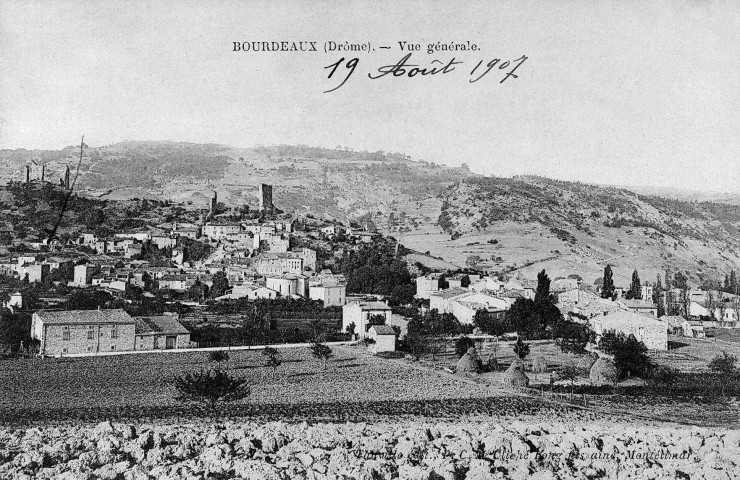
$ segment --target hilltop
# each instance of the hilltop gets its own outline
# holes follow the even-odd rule
[[[439,258],[419,257],[431,266],[463,266],[470,257],[478,268],[504,273],[519,271],[531,278],[536,270],[547,268],[554,276],[578,273],[590,284],[600,275],[605,263],[613,264],[617,282],[627,284],[633,268],[639,269],[642,279],[652,281],[668,267],[685,271],[694,282],[722,278],[727,271],[740,266],[740,207],[724,203],[672,200],[652,195],[641,195],[625,189],[552,180],[539,177],[494,178],[477,175],[463,167],[449,167],[412,159],[402,153],[353,151],[345,148],[329,149],[287,145],[247,148],[177,142],[126,142],[85,150],[77,192],[96,201],[140,199],[181,202],[190,210],[206,208],[214,190],[225,207],[256,206],[259,183],[275,184],[274,202],[287,212],[312,214],[320,218],[359,221],[401,240],[406,246]],[[74,171],[80,147],[71,146],[61,150],[0,150],[0,182],[23,180],[24,165],[33,164],[33,177],[43,163],[47,180],[59,179],[67,165]]]

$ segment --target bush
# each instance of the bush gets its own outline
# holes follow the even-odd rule
[[[524,343],[520,336],[513,348],[514,353],[516,354],[518,358],[523,360],[530,352],[530,348],[528,344]]]
[[[219,364],[222,362],[227,362],[230,358],[228,351],[218,350],[216,351],[212,351],[209,355],[209,359],[211,362],[215,362]]]
[[[247,380],[239,379],[232,377],[226,372],[217,368],[206,371],[202,370],[198,373],[188,373],[183,376],[174,378],[174,385],[177,392],[176,400],[182,402],[196,402],[206,404],[216,415],[218,405],[223,402],[232,402],[244,399],[250,395],[251,390]]]

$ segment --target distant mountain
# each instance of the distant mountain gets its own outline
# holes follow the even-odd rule
[[[642,195],[659,196],[670,199],[689,201],[707,201],[732,204],[733,205],[740,205],[740,194],[716,192],[706,192],[693,190],[668,187],[634,186],[618,186],[618,188],[622,188]]]
[[[282,210],[344,220],[355,220],[397,237],[407,246],[461,266],[468,260],[482,268],[498,272],[518,271],[532,277],[537,269],[547,268],[553,276],[579,273],[591,284],[608,262],[614,266],[616,281],[628,284],[633,269],[638,269],[642,279],[651,281],[667,267],[683,270],[696,282],[708,278],[722,278],[728,269],[740,267],[740,206],[700,201],[703,197],[678,197],[678,190],[665,193],[672,200],[653,195],[656,189],[614,188],[528,176],[509,179],[479,176],[467,170],[414,160],[404,154],[290,146],[235,148],[223,145],[174,142],[125,142],[85,150],[78,187],[79,193],[99,199],[157,199],[184,202],[190,210],[205,209],[214,191],[226,206],[257,205],[258,184],[274,184],[274,201]],[[68,165],[74,173],[80,147],[71,146],[58,151],[22,150],[0,150],[0,181],[22,180],[24,165],[31,164],[36,172],[44,164],[46,178],[56,181]]]

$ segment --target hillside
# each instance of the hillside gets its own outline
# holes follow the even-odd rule
[[[685,271],[696,281],[723,277],[726,270],[740,264],[740,239],[737,234],[740,223],[740,207],[708,202],[683,202],[651,196],[642,196],[623,189],[600,187],[581,183],[557,181],[538,177],[516,177],[512,179],[494,178],[477,178],[464,180],[447,190],[442,196],[441,212],[438,224],[450,238],[448,248],[463,247],[464,254],[481,256],[483,268],[505,270],[515,265],[531,276],[536,269],[547,268],[555,274],[581,273],[589,282],[599,276],[606,262],[616,267],[616,280],[626,285],[633,269],[639,269],[643,280],[653,280],[668,267]],[[492,257],[502,257],[502,261],[491,261]],[[534,261],[532,266],[520,268]]]
[[[667,267],[686,271],[695,282],[708,278],[723,278],[725,272],[740,265],[740,207],[721,203],[691,202],[637,194],[628,190],[532,177],[492,178],[472,174],[466,167],[453,168],[414,160],[403,154],[291,146],[235,148],[223,145],[174,142],[127,142],[85,150],[77,192],[100,201],[142,199],[181,201],[191,210],[205,209],[214,190],[225,207],[256,206],[259,183],[275,184],[274,201],[282,210],[342,220],[358,220],[399,239],[408,247],[441,258],[425,262],[431,266],[464,265],[468,257],[481,257],[480,268],[498,272],[522,271],[527,277],[544,267],[555,275],[580,274],[590,283],[601,274],[605,262],[614,265],[617,283],[628,283],[632,270],[638,268],[643,280],[652,280]],[[24,178],[24,165],[32,165],[32,178],[36,178],[43,163],[47,180],[60,179],[67,164],[74,170],[80,147],[71,146],[58,151],[22,150],[0,150],[0,183]]]

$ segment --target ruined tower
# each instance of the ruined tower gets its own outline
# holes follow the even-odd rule
[[[41,166],[40,181],[40,182],[43,186],[45,174],[45,166],[43,163]]]
[[[259,211],[274,211],[273,198],[273,186],[266,184],[260,184],[259,191]]]
[[[25,184],[28,185],[30,184],[31,170],[31,169],[30,165],[26,165],[25,168]]]
[[[70,188],[70,170],[68,164],[65,168],[64,178],[63,183],[65,189],[69,190]]]

